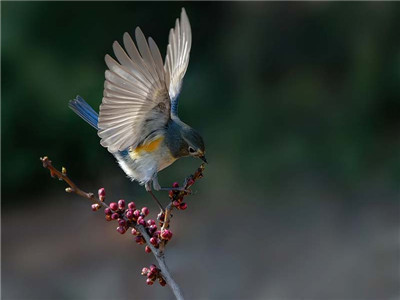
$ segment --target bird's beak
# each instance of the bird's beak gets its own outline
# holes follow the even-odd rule
[[[205,156],[203,155],[198,157],[203,161],[208,164],[208,163]]]

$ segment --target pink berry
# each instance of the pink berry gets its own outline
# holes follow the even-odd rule
[[[145,252],[147,253],[151,253],[151,248],[148,246],[145,247]]]
[[[112,201],[109,205],[110,209],[113,211],[117,211],[118,210],[118,206],[117,203],[113,202]]]
[[[132,228],[131,233],[131,234],[136,236],[137,235],[140,233],[134,228]]]
[[[147,207],[143,207],[141,210],[141,211],[146,217],[149,213],[149,209]]]
[[[152,279],[148,278],[147,279],[146,281],[147,285],[153,285],[154,281]]]
[[[128,204],[128,208],[132,210],[134,210],[136,207],[134,202],[129,202]]]
[[[123,210],[124,208],[125,210],[125,200],[122,199],[118,201],[118,205],[119,209]]]
[[[100,209],[100,205],[96,203],[97,204],[92,204],[91,207],[92,211],[96,211]]]
[[[120,234],[124,234],[126,231],[126,229],[124,227],[120,226],[116,228],[118,229],[117,230]]]
[[[101,197],[105,197],[106,196],[105,189],[104,188],[100,188],[98,191],[98,196]]]
[[[186,203],[182,203],[179,205],[179,209],[184,210],[187,208],[187,204]]]
[[[111,209],[108,207],[107,208],[106,207],[104,211],[106,215],[111,215],[112,213]]]
[[[179,187],[179,183],[178,182],[174,182],[172,186],[174,188],[178,188]]]

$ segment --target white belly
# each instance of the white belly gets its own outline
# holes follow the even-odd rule
[[[176,159],[172,157],[169,150],[163,142],[158,149],[152,152],[142,151],[138,153],[130,152],[125,155],[117,154],[116,157],[120,166],[131,180],[137,181],[142,185],[152,180],[155,174],[165,168],[172,164]]]

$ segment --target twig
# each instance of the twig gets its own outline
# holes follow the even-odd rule
[[[150,237],[146,230],[144,226],[135,224],[128,219],[125,215],[123,219],[127,222],[128,226],[136,229],[142,235],[145,240],[147,245],[151,250],[157,261],[161,270],[161,274],[178,300],[184,299],[182,292],[180,288],[173,278],[166,264],[164,252],[160,249],[155,248],[150,242]],[[61,172],[56,169],[52,164],[51,160],[46,156],[39,159],[43,162],[43,167],[49,169],[50,175],[66,182],[69,186],[65,192],[74,193],[87,199],[105,208],[109,208],[109,206],[98,198],[92,193],[89,193],[82,190],[66,175],[66,169],[63,167]],[[169,207],[172,207],[170,203]]]

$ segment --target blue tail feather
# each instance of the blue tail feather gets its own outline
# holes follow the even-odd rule
[[[78,115],[84,120],[97,130],[98,130],[98,114],[83,98],[78,95],[74,100],[70,100],[69,103],[69,107]]]

